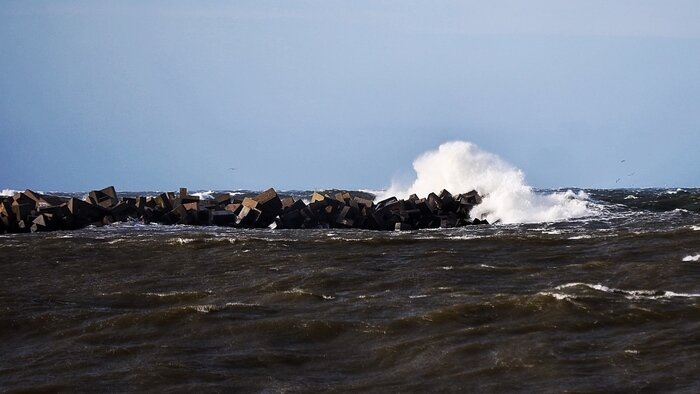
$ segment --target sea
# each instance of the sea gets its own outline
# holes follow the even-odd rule
[[[532,190],[522,204],[540,209],[546,200],[552,216],[534,218],[511,206],[482,212],[494,225],[410,231],[237,229],[224,227],[169,226],[131,222],[64,232],[0,235],[0,392],[260,392],[264,393],[369,392],[382,393],[405,392],[700,392],[700,189],[610,189]],[[296,191],[291,194],[308,197],[312,191]]]

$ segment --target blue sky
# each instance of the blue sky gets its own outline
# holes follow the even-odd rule
[[[0,188],[55,190],[85,190],[113,184],[120,190],[174,189],[182,185],[195,189],[275,188],[383,188],[396,178],[410,179],[413,159],[449,140],[469,140],[522,169],[531,185],[538,187],[700,186],[700,2],[694,1],[413,1],[150,1],[4,1],[0,8],[0,136],[2,144]]]

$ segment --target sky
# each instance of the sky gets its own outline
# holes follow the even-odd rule
[[[529,184],[536,187],[700,187],[700,4],[697,0],[357,1],[35,1],[3,0],[0,10],[0,188],[75,191],[114,186],[124,191],[192,189],[320,189],[325,188],[380,189],[413,176],[411,164],[420,154],[450,140],[470,141],[523,170]]]

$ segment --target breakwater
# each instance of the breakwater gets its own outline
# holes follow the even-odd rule
[[[189,194],[186,188],[181,188],[179,193],[167,192],[154,196],[120,197],[114,187],[90,191],[85,199],[41,194],[28,189],[3,199],[0,205],[0,233],[14,233],[79,229],[91,225],[101,226],[117,222],[136,221],[146,223],[224,226],[242,228],[272,228],[299,229],[322,228],[349,228],[375,230],[409,230],[427,228],[448,228],[479,224],[489,224],[486,220],[469,216],[471,209],[482,202],[481,196],[475,191],[454,195],[446,190],[420,198],[414,194],[407,199],[388,198],[376,203],[367,196],[354,196],[343,190],[334,194],[314,192],[308,202],[288,196],[281,196],[272,188],[256,195],[234,198],[228,193],[215,194],[212,199],[205,199]]]

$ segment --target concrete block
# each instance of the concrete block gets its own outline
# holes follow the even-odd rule
[[[301,210],[292,210],[280,215],[278,226],[280,228],[292,229],[296,229],[301,228],[305,221],[305,217],[302,214]]]
[[[61,197],[41,194],[28,189],[21,193],[28,197],[34,201],[37,207],[59,205],[67,201],[67,199]]]
[[[34,210],[35,212],[36,207],[35,203],[31,200],[28,202],[20,202],[28,200],[19,199],[12,202],[12,210],[14,215],[17,220],[26,219]]]
[[[166,193],[162,193],[156,197],[155,200],[157,206],[161,209],[165,211],[171,211],[173,207],[173,206],[169,197],[171,197]]]
[[[314,192],[311,197],[311,202],[318,202],[323,201],[328,197],[317,192]]]
[[[464,201],[469,204],[476,205],[481,204],[482,200],[482,198],[476,190],[475,190],[470,191],[470,192],[462,194],[461,198],[467,201]]]
[[[256,226],[261,213],[258,209],[249,207],[244,205],[240,211],[237,217],[236,224],[242,227],[254,227]]]
[[[237,215],[232,212],[224,210],[225,211],[212,211],[211,215],[211,224],[219,226],[231,226],[236,224],[237,219]]]
[[[289,212],[296,211],[306,208],[306,204],[301,200],[296,200],[290,205],[286,207],[284,207],[284,200],[283,203],[283,208],[281,214],[285,214]]]
[[[435,213],[435,212],[443,210],[443,203],[439,196],[438,196],[434,193],[430,193],[427,198],[426,202],[429,208]]]
[[[88,202],[94,205],[99,206],[105,208],[110,208],[115,205],[119,202],[117,194],[113,186],[108,187],[101,190],[91,191],[88,195]]]
[[[351,206],[344,206],[338,213],[335,219],[335,223],[343,227],[353,227],[354,223],[354,220],[351,214]]]
[[[379,210],[386,206],[387,205],[392,204],[398,201],[399,200],[395,197],[391,197],[377,203],[376,205],[376,209]]]
[[[92,222],[101,222],[106,210],[98,205],[93,205],[84,201],[72,197],[68,202],[67,206],[73,220],[73,226],[82,227]]]
[[[229,193],[224,193],[220,194],[216,194],[214,197],[214,201],[215,201],[217,205],[225,206],[231,203],[231,197]]]
[[[372,208],[374,205],[373,201],[366,199],[365,199],[358,197],[353,197],[353,201],[361,208],[361,207]]]
[[[225,210],[229,212],[233,213],[237,215],[240,211],[243,206],[241,203],[238,204],[233,203],[231,204],[226,205]]]
[[[260,210],[261,214],[259,219],[262,223],[260,224],[266,227],[273,222],[282,209],[283,204],[275,190],[271,188],[263,192],[253,198],[257,203],[256,209]]]
[[[251,209],[256,208],[258,204],[258,201],[254,199],[249,197],[245,197],[242,202],[242,205]]]

